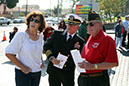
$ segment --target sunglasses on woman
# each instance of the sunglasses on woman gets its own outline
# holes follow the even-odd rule
[[[30,21],[33,22],[34,21],[36,23],[40,23],[42,21],[37,20],[39,19],[30,18]]]
[[[95,23],[99,23],[97,22],[89,22],[91,23],[86,23],[86,26],[91,25],[89,26],[94,26]]]

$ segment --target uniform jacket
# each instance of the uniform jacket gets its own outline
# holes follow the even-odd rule
[[[74,47],[77,42],[79,42],[80,47],[81,46],[79,50],[81,51],[83,47],[84,43],[84,41],[81,37],[76,34],[75,34],[73,38],[69,41],[66,40],[67,35],[67,31],[66,30],[64,31],[54,31],[54,32],[51,36],[46,42],[44,45],[44,52],[45,52],[48,59],[52,56],[55,56],[55,59],[59,53],[64,54],[62,55],[68,56],[68,58],[62,70],[65,70],[74,71],[75,67],[75,65],[71,56],[70,51],[70,50],[77,49]],[[49,63],[47,72],[49,73],[53,71],[53,68],[59,70],[61,70],[53,66],[53,63],[50,61]]]

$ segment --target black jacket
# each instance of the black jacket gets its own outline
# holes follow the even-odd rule
[[[15,34],[15,32],[9,32],[9,44],[13,38]]]

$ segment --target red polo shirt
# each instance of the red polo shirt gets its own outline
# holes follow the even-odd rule
[[[91,63],[95,64],[103,62],[112,63],[118,63],[117,51],[116,50],[115,41],[108,35],[101,30],[98,34],[94,37],[91,36],[88,40],[82,52],[82,55],[81,53],[82,58],[83,58],[87,59],[85,60]],[[86,70],[86,73],[94,73],[104,71],[102,70]]]

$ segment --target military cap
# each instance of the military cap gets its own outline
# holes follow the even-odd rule
[[[88,19],[88,21],[95,20],[101,20],[100,15],[95,12],[90,12],[88,15],[87,21]]]
[[[80,24],[82,20],[82,18],[77,15],[73,14],[67,14],[66,17],[68,20],[68,24]]]
[[[117,18],[122,18],[119,16],[117,16]]]

